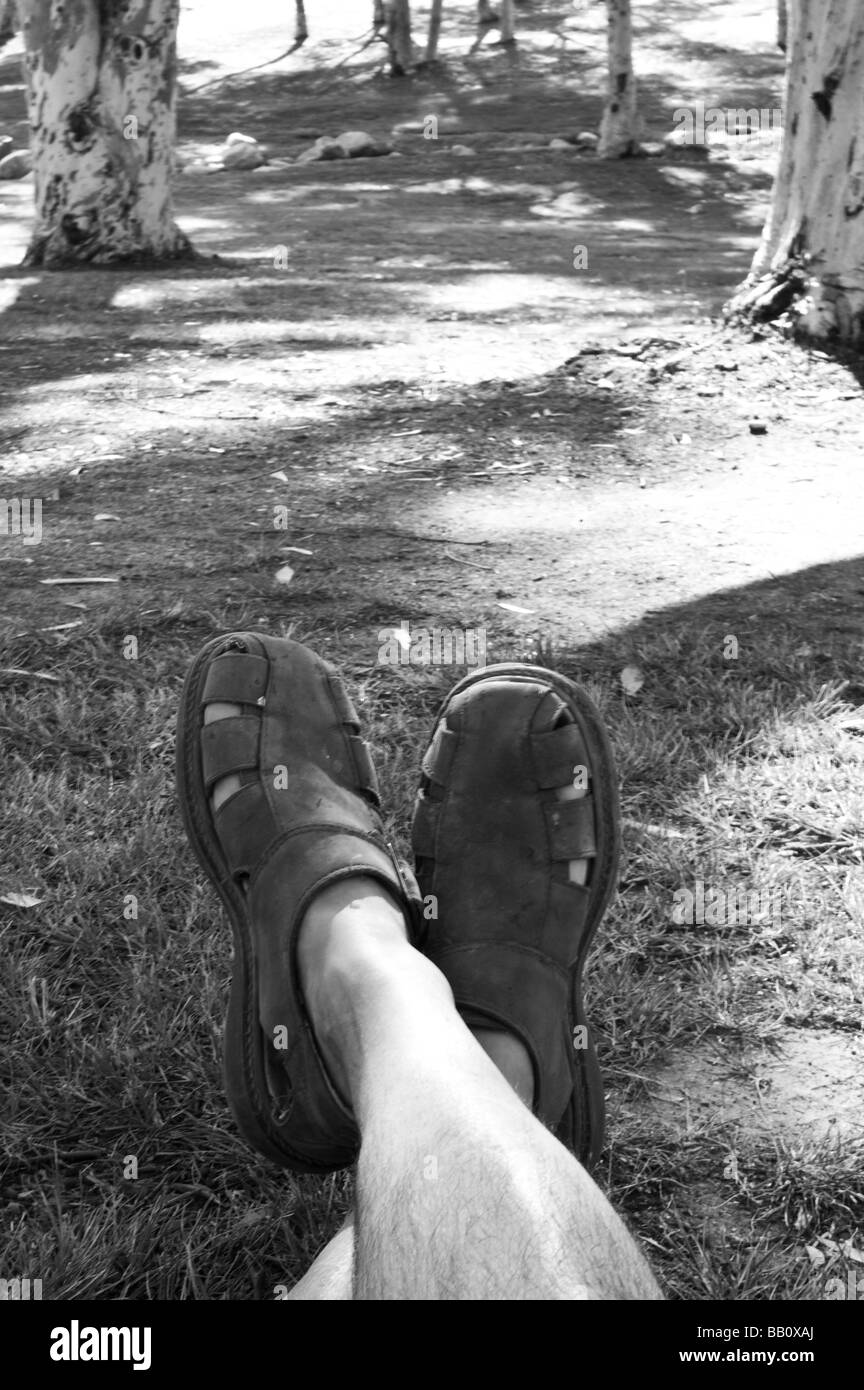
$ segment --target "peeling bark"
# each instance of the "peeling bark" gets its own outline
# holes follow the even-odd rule
[[[769,216],[747,280],[727,307],[727,317],[740,321],[766,321],[785,313],[799,336],[816,339],[835,338],[859,348],[864,346],[864,7],[859,0],[790,0],[788,61],[784,102],[784,136]]]
[[[636,87],[632,63],[632,35],[631,0],[607,0],[607,39],[608,61],[607,99],[601,123],[597,155],[606,158],[621,158],[636,153],[639,145],[639,123],[636,98]]]
[[[18,0],[24,45],[35,181],[36,224],[24,264],[50,267],[79,262],[102,264],[130,259],[173,258],[191,253],[188,241],[173,220],[171,189],[174,157],[176,74],[176,33],[180,0],[118,0],[111,5],[91,0]]]

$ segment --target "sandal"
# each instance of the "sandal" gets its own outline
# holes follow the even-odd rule
[[[234,964],[224,1043],[225,1080],[230,1106],[242,1134],[254,1148],[285,1168],[322,1175],[355,1162],[361,1139],[353,1116],[329,1076],[304,1005],[296,956],[298,929],[313,895],[341,878],[360,874],[380,881],[402,906],[412,942],[420,938],[422,926],[416,894],[384,834],[376,775],[351,700],[331,667],[297,641],[237,632],[211,640],[193,661],[184,683],[178,717],[176,759],[178,797],[184,826],[197,858],[218,891],[234,932]],[[218,780],[237,773],[242,784],[214,813],[209,794]],[[215,701],[240,705],[244,713],[204,724],[204,708]]]
[[[581,975],[591,940],[615,890],[620,840],[617,782],[612,752],[599,712],[587,696],[565,677],[527,664],[488,666],[458,682],[441,706],[423,762],[412,833],[418,883],[422,897],[435,896],[438,916],[429,923],[425,952],[449,980],[460,1014],[469,1026],[503,1028],[519,1037],[531,1057],[534,1073],[534,1113],[587,1165],[597,1161],[603,1144],[604,1090],[582,1001]],[[570,881],[568,860],[589,860],[585,887]],[[589,788],[581,799],[558,800],[554,789],[571,784]]]

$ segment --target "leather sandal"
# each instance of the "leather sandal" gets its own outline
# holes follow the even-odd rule
[[[458,682],[441,706],[423,762],[412,833],[420,893],[437,899],[437,918],[429,923],[425,951],[450,982],[459,1011],[468,1025],[505,1029],[519,1037],[533,1061],[535,1114],[587,1165],[597,1161],[602,1147],[605,1108],[602,1079],[583,1006],[581,977],[591,940],[615,890],[620,844],[620,819],[614,757],[599,712],[584,692],[565,677],[531,665],[503,664],[486,667]],[[589,860],[585,887],[569,880],[569,860]],[[581,799],[558,800],[554,789],[569,785],[588,787]]]
[[[225,1081],[230,1106],[242,1134],[255,1149],[287,1169],[324,1174],[355,1162],[361,1140],[352,1112],[331,1081],[304,1004],[296,955],[298,930],[312,898],[330,883],[358,874],[383,883],[403,909],[411,942],[420,940],[423,925],[415,890],[384,835],[376,775],[352,703],[332,668],[300,643],[253,633],[235,633],[210,641],[193,661],[184,682],[177,726],[176,759],[178,797],[184,826],[197,859],[217,890],[233,927],[234,965],[224,1042]],[[214,813],[209,796],[215,783],[235,773],[242,784]],[[204,709],[213,701],[241,705],[242,714],[204,724]]]

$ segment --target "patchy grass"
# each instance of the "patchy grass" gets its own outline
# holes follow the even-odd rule
[[[49,1298],[265,1298],[294,1281],[337,1225],[350,1199],[350,1177],[297,1179],[250,1155],[233,1131],[220,1086],[220,1034],[230,967],[228,932],[185,847],[172,794],[172,730],[181,675],[197,647],[216,631],[253,622],[254,614],[176,608],[144,619],[118,607],[73,630],[8,638],[1,666],[52,672],[58,683],[5,675],[1,730],[6,775],[0,841],[11,848],[2,888],[32,891],[42,900],[36,908],[1,907],[3,1045],[3,1267],[43,1277]],[[627,853],[620,894],[605,923],[590,969],[590,1005],[611,1096],[633,1102],[626,1124],[611,1127],[601,1182],[643,1238],[671,1295],[688,1298],[811,1298],[864,1218],[855,1147],[739,1144],[731,1167],[729,1139],[710,1132],[674,1141],[638,1110],[646,1067],[710,1034],[760,1042],[815,1022],[853,1031],[860,1026],[862,716],[843,696],[854,662],[835,650],[831,677],[803,649],[825,638],[791,613],[736,662],[722,656],[728,621],[708,604],[596,647],[538,655],[586,684],[610,724],[620,769]],[[418,762],[433,711],[455,673],[374,667],[347,634],[317,627],[312,640],[345,670],[365,720],[397,839],[405,849]],[[675,891],[695,882],[776,889],[781,912],[745,925],[676,925],[671,916]],[[624,695],[617,673],[635,653],[646,682],[637,696]],[[827,1264],[812,1271],[804,1247],[822,1237]],[[140,636],[137,661],[117,655],[133,626]],[[708,1221],[699,1194],[711,1193],[715,1217]]]

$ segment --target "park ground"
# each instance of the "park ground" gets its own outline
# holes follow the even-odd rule
[[[18,268],[29,233],[32,180],[0,186],[0,494],[44,498],[41,543],[0,536],[0,736],[5,780],[0,820],[3,1273],[43,1277],[45,1298],[269,1298],[295,1281],[349,1204],[352,1175],[294,1179],[246,1152],[226,1111],[220,1080],[220,1037],[230,965],[227,931],[182,839],[172,783],[174,720],[180,681],[193,652],[216,631],[255,626],[305,639],[342,669],[366,723],[396,839],[405,848],[420,750],[453,668],[378,665],[381,632],[396,626],[485,628],[488,659],[537,658],[584,683],[607,718],[620,769],[626,852],[619,893],[591,959],[587,994],[607,1086],[608,1136],[598,1180],[641,1237],[669,1296],[690,1299],[811,1299],[864,1263],[862,969],[864,915],[860,461],[863,414],[860,365],[839,353],[724,329],[719,311],[748,268],[768,202],[776,145],[737,140],[611,164],[548,142],[598,125],[604,76],[602,6],[521,11],[518,50],[468,52],[474,34],[468,5],[447,6],[438,70],[390,82],[354,8],[309,5],[311,43],[291,58],[235,77],[287,49],[292,35],[249,0],[240,34],[235,5],[183,9],[177,217],[207,259],[185,268],[44,273]],[[639,6],[635,44],[646,138],[662,142],[680,105],[779,108],[783,77],[769,3],[739,0],[721,7],[656,2]],[[320,135],[361,128],[394,140],[393,157],[212,174],[193,166],[239,129],[288,161]],[[757,910],[708,922],[675,920],[675,894],[700,884],[726,895],[759,893]],[[19,62],[10,48],[0,58],[0,132],[25,133]]]

